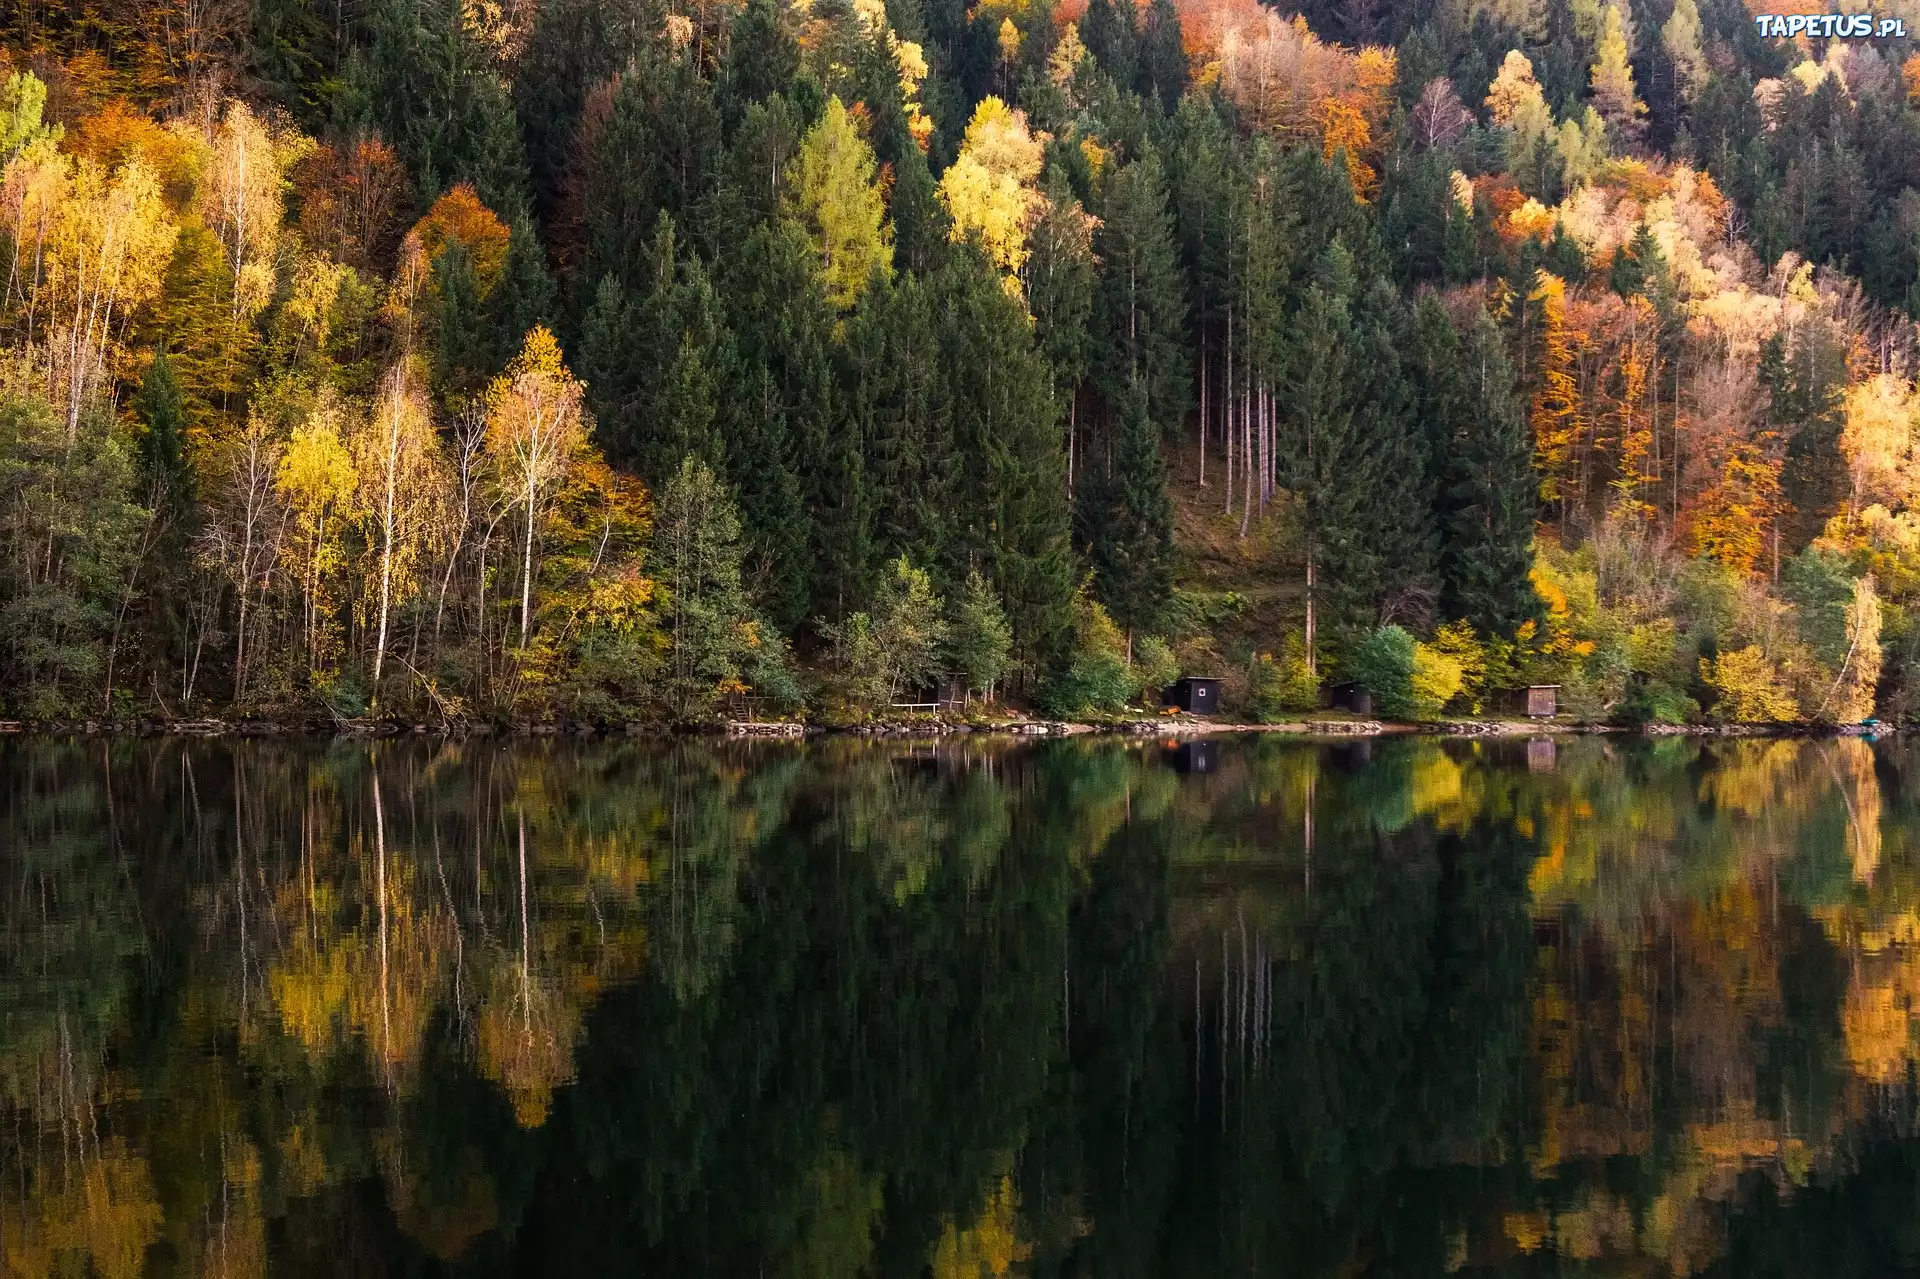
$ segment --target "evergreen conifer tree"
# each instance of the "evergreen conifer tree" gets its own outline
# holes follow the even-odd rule
[[[1166,471],[1160,447],[1160,431],[1148,411],[1143,388],[1123,387],[1112,405],[1101,457],[1089,459],[1077,496],[1081,541],[1093,571],[1095,593],[1130,639],[1156,630],[1163,616],[1171,590],[1172,514],[1166,491]]]
[[[1532,469],[1531,444],[1502,335],[1491,317],[1481,312],[1463,339],[1438,301],[1429,295],[1419,303],[1410,348],[1420,416],[1429,430],[1436,467],[1435,514],[1444,536],[1439,607],[1442,618],[1467,620],[1483,635],[1511,636],[1524,621],[1538,618],[1539,602],[1528,577],[1535,520],[1537,481]]]
[[[1124,389],[1136,389],[1143,394],[1147,413],[1165,431],[1177,430],[1189,403],[1190,373],[1182,342],[1187,292],[1179,264],[1162,171],[1156,156],[1150,151],[1108,176],[1102,191],[1099,210],[1101,222],[1093,243],[1101,266],[1100,308],[1105,340],[1096,370],[1104,395],[1117,402]]]

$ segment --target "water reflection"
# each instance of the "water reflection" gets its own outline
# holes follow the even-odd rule
[[[586,744],[0,742],[0,1273],[37,1276],[384,1272],[885,1275],[1418,1274],[1560,1270],[1879,1274],[1920,1262],[1908,1221],[1919,1186],[1913,1002],[1920,989],[1919,756],[1898,742],[1219,742],[1183,752],[1151,744]]]

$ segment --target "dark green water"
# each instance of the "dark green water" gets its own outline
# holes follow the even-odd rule
[[[0,757],[0,1274],[14,1274],[1285,1275],[1585,1274],[1885,1275],[1920,1265],[1914,1003],[1920,989],[1920,753],[1900,743],[1384,742],[1362,747],[1228,740],[1200,760],[1124,743],[882,745],[62,742],[6,739]]]

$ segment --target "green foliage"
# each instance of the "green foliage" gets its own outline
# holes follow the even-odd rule
[[[947,628],[947,667],[960,679],[966,689],[980,691],[991,701],[994,689],[1006,671],[1013,646],[1012,631],[998,597],[985,577],[977,570],[970,570],[963,589],[953,597]]]
[[[1065,665],[1043,691],[1041,701],[1048,714],[1070,716],[1091,712],[1116,713],[1124,709],[1137,686],[1126,662],[1125,638],[1098,602],[1082,599],[1074,610],[1072,649]]]
[[[879,673],[891,701],[928,686],[940,672],[947,631],[944,602],[934,589],[928,574],[903,555],[888,566],[875,597],[873,637],[879,664]]]
[[[1280,654],[1261,653],[1256,656],[1250,674],[1248,695],[1254,717],[1261,722],[1280,722],[1291,715],[1316,709],[1319,701],[1320,677],[1307,665],[1302,638],[1290,634],[1283,643]]]
[[[1374,629],[1349,653],[1341,665],[1341,678],[1364,686],[1371,693],[1375,712],[1390,719],[1417,719],[1421,708],[1415,686],[1416,662],[1416,642],[1411,634],[1396,624]]]
[[[18,714],[47,717],[98,709],[117,612],[131,587],[127,577],[138,561],[139,537],[150,516],[135,500],[137,478],[134,460],[105,417],[88,413],[74,432],[43,401],[12,396],[0,402],[0,637],[0,705]]]
[[[1078,522],[1087,559],[1093,567],[1095,591],[1118,623],[1131,634],[1160,626],[1170,594],[1173,520],[1166,489],[1166,468],[1161,454],[1160,431],[1149,414],[1146,395],[1138,386],[1120,387],[1103,447],[1088,450],[1099,462],[1090,461],[1076,484]]]
[[[1143,706],[1152,707],[1158,705],[1164,692],[1181,674],[1180,664],[1170,645],[1160,636],[1148,636],[1136,640],[1133,647],[1133,668],[1137,689],[1136,700]]]
[[[755,689],[774,694],[790,686],[779,671],[785,665],[780,638],[755,614],[741,581],[741,525],[732,497],[704,461],[688,455],[661,495],[654,542],[654,562],[663,587],[662,625],[670,645],[669,671],[664,682],[664,699],[670,712],[686,721],[711,715],[725,696]]]

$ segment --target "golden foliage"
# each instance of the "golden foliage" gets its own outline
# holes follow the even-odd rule
[[[1043,145],[1030,134],[1024,113],[1008,107],[999,97],[989,96],[980,101],[966,131],[958,156],[942,177],[938,191],[953,223],[949,234],[957,243],[977,235],[990,260],[1009,277],[1018,275],[1028,256],[1027,232],[1043,200],[1034,185],[1043,161]]]
[[[1738,723],[1777,722],[1795,718],[1799,710],[1794,698],[1780,679],[1773,663],[1758,645],[1750,644],[1744,648],[1721,653],[1714,659],[1699,659],[1701,678],[1716,694],[1711,713],[1722,719]]]
[[[1685,541],[1693,554],[1711,558],[1741,573],[1751,572],[1766,544],[1768,532],[1781,511],[1780,482],[1781,460],[1770,455],[1763,439],[1737,441],[1729,451],[1714,484],[1702,493],[1685,516]]]
[[[480,200],[471,184],[462,182],[440,197],[412,230],[428,265],[436,263],[450,243],[458,242],[468,256],[476,295],[483,300],[488,297],[502,276],[509,248],[511,232],[502,220]]]
[[[1369,197],[1377,178],[1368,160],[1381,140],[1398,71],[1395,52],[1371,46],[1355,51],[1323,42],[1309,30],[1304,18],[1284,19],[1267,9],[1226,31],[1219,47],[1219,86],[1254,126],[1290,142],[1316,141],[1327,159],[1342,153],[1357,198]]]
[[[872,148],[856,129],[853,116],[837,96],[830,98],[817,123],[808,131],[797,157],[789,165],[786,197],[792,213],[805,225],[820,260],[820,276],[829,300],[841,310],[849,309],[873,276],[892,278],[892,235],[877,177],[877,164]]]

